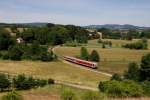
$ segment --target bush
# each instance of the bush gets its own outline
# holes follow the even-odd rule
[[[144,95],[149,96],[150,96],[150,81],[145,81],[141,83],[142,86],[144,91]]]
[[[28,82],[26,77],[24,76],[26,75],[19,75],[17,76],[13,79],[13,81],[14,87],[20,90],[24,90],[32,88],[31,87],[29,82]]]
[[[113,77],[112,75],[111,80],[115,80],[120,81],[122,80],[121,76],[118,74],[113,74]]]
[[[9,57],[8,53],[6,53],[2,55],[2,59],[4,60],[8,60],[9,58]]]
[[[142,57],[141,63],[140,74],[140,79],[141,81],[148,80],[150,81],[150,53],[145,55]]]
[[[100,91],[105,93],[109,96],[114,97],[138,97],[143,95],[143,88],[137,83],[133,81],[108,81],[104,82],[100,82],[99,87]]]
[[[1,59],[2,55],[0,52],[0,57]]]
[[[13,91],[7,94],[2,97],[2,100],[23,100],[23,97],[19,94]]]
[[[99,93],[90,91],[86,92],[82,97],[82,100],[103,100],[104,98],[104,96]]]
[[[48,84],[47,80],[35,79],[34,79],[31,77],[27,77],[24,75],[20,75],[16,76],[13,80],[14,87],[19,90],[25,90],[30,89],[36,87],[42,87]]]
[[[93,50],[89,58],[90,58],[91,61],[99,62],[100,60],[100,58],[98,52],[95,50]]]
[[[11,83],[8,78],[8,76],[7,78],[5,74],[0,74],[0,90],[3,91],[4,89],[8,89],[9,88]]]
[[[52,79],[48,79],[48,84],[54,84],[56,82]]]
[[[138,63],[133,62],[131,63],[129,63],[128,68],[128,69],[129,70],[125,71],[124,76],[125,79],[134,80],[134,81],[138,81],[140,76],[139,75],[139,69],[140,69],[138,65],[136,64]]]
[[[61,94],[61,98],[64,100],[77,100],[76,96],[74,92],[68,89],[64,89],[66,90],[63,90]]]
[[[133,43],[123,45],[122,47],[132,49],[147,49],[148,45],[146,40],[140,40],[140,41]]]
[[[81,59],[86,60],[90,59],[89,58],[89,55],[87,49],[84,47],[82,47],[80,51],[80,55]]]
[[[11,60],[21,60],[21,57],[23,53],[19,45],[15,45],[15,46],[10,47],[8,51],[9,57]]]
[[[42,87],[48,84],[47,80],[37,80],[37,82],[38,84],[36,85]]]
[[[41,60],[45,62],[50,61],[54,60],[53,59],[53,52],[49,53],[50,52],[43,52],[41,55]]]

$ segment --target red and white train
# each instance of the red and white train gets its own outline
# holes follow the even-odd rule
[[[79,59],[74,57],[65,56],[63,57],[64,59],[65,60],[73,63],[84,66],[95,69],[97,68],[97,63],[89,61]]]

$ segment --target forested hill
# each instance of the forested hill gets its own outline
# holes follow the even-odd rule
[[[134,26],[134,25],[127,24],[123,25],[115,24],[107,24],[103,25],[95,25],[83,26],[86,28],[93,28],[91,29],[95,28],[93,29],[105,28],[113,30],[118,29],[148,29],[149,28],[150,30],[150,27]]]

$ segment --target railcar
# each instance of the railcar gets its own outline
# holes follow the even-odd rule
[[[73,57],[67,56],[62,57],[64,58],[64,60],[74,63],[79,65],[86,66],[86,67],[96,69],[97,67],[97,63],[89,61],[83,60]]]

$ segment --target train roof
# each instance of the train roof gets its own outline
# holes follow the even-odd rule
[[[63,56],[66,57],[79,60],[90,63],[97,64],[96,62],[88,61],[77,58],[68,56]]]

